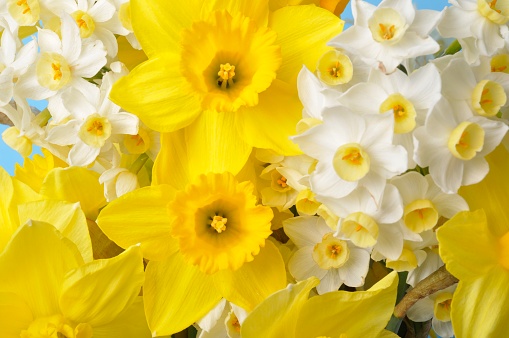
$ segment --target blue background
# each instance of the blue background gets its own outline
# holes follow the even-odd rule
[[[23,159],[19,154],[6,145],[0,138],[0,166],[4,167],[12,176],[14,169],[14,163],[22,163]],[[447,5],[447,1],[443,0],[418,0],[414,2],[418,9],[430,9],[441,10]],[[346,8],[344,13],[343,13],[342,17],[346,22],[348,26],[353,24],[353,20],[351,12],[350,3]],[[37,102],[31,104],[41,110],[45,108],[45,103]],[[368,0],[368,2],[376,5],[382,1],[379,0]],[[0,135],[8,127],[0,124]],[[34,151],[36,153],[40,153],[40,150],[36,148]]]

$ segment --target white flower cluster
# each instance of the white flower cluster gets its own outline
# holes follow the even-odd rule
[[[129,71],[117,59],[118,50],[117,36],[124,38],[136,49],[141,49],[133,34],[130,19],[130,2],[126,0],[7,0],[0,2],[0,111],[8,117],[14,125],[3,133],[3,140],[25,157],[32,152],[32,143],[45,148],[71,166],[91,166],[102,175],[100,183],[105,183],[105,196],[111,200],[140,186],[136,175],[128,170],[139,155],[148,152],[154,159],[159,147],[159,136],[142,125],[137,117],[121,110],[119,106],[110,101],[108,96],[114,82]],[[29,100],[47,101],[47,109],[39,113],[30,107]]]
[[[284,230],[290,240],[285,246],[292,251],[288,264],[289,274],[299,282],[313,275],[321,279],[318,294],[336,290],[343,284],[352,287],[363,287],[371,261],[384,261],[386,266],[397,271],[408,271],[407,283],[413,286],[443,265],[437,250],[438,243],[434,229],[459,211],[468,210],[468,204],[457,194],[459,187],[480,182],[490,170],[485,157],[501,143],[508,129],[508,122],[505,118],[509,103],[509,56],[507,26],[509,7],[490,0],[450,0],[451,6],[442,11],[416,10],[411,1],[384,0],[377,6],[358,0],[352,0],[355,24],[330,41],[331,50],[322,56],[314,73],[303,67],[298,79],[299,95],[304,107],[302,119],[297,127],[298,134],[292,138],[305,154],[294,157],[259,155],[258,159],[266,163],[260,179],[266,185],[262,192],[264,203],[285,212],[294,204],[300,216],[283,221]],[[454,287],[420,302],[408,315],[416,321],[433,319],[433,327],[444,338],[453,336],[450,316],[433,314],[433,303],[450,304]],[[459,41],[464,51],[449,56],[430,35],[436,28],[444,39],[452,37]]]

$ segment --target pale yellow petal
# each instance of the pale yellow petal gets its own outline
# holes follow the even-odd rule
[[[123,77],[115,83],[110,94],[110,99],[127,111],[137,115],[149,128],[161,132],[168,132],[177,130],[190,124],[202,111],[200,97],[183,76],[178,66],[180,62],[178,55],[170,53],[163,53],[152,57],[135,68],[128,75]],[[151,24],[146,27],[152,29]]]
[[[496,251],[498,244],[496,240],[490,233],[487,226],[486,214],[480,209],[473,212],[465,211],[457,214],[438,229],[437,236],[439,243],[439,250],[441,258],[445,262],[447,270],[460,280],[467,279],[475,279],[488,273],[494,266],[498,265],[498,260]]]
[[[242,324],[241,331],[242,337],[247,338],[256,338],[260,337],[269,338],[294,338],[296,333],[295,329],[298,316],[302,307],[308,299],[310,290],[319,284],[319,280],[315,276],[294,285],[290,284],[286,288],[271,295],[251,312]]]
[[[147,324],[144,311],[143,303],[143,299],[140,295],[132,304],[121,313],[111,322],[105,325],[93,328],[94,338],[109,338],[113,337],[132,338],[148,338],[152,336]]]
[[[113,320],[135,300],[139,293],[144,280],[144,272],[143,259],[139,247],[133,246],[118,256],[110,259],[98,260],[88,263],[68,273],[62,288],[59,301],[62,314],[67,318],[77,323],[88,323],[93,327],[107,324]]]
[[[216,288],[221,292],[221,295],[229,301],[249,311],[271,294],[285,287],[286,283],[286,272],[284,262],[279,251],[272,242],[266,241],[265,247],[261,249],[260,253],[256,256],[252,262],[246,263],[239,269],[235,271],[229,270],[222,270],[213,275]]]
[[[296,93],[289,84],[276,80],[272,83],[270,88],[260,94],[258,106],[243,108],[237,113],[236,120],[236,124],[240,134],[246,142],[254,147],[271,149],[280,154],[288,156],[301,154],[301,152],[296,144],[291,141],[289,137],[296,134],[296,126],[302,115],[302,106]]]
[[[221,299],[221,295],[216,289],[211,277],[202,273],[199,268],[186,263],[180,253],[175,253],[163,261],[150,261],[147,266],[146,273],[146,280],[144,286],[144,297],[147,320],[153,336],[162,336],[179,332],[186,328],[209,312]]]
[[[167,211],[167,205],[173,198],[175,194],[175,190],[171,187],[167,185],[152,186],[145,187],[124,195],[108,204],[100,213],[97,222],[102,231],[117,244],[124,248],[140,243],[142,252],[144,257],[151,260],[162,260],[178,250],[178,242],[170,235],[171,223],[171,219]]]
[[[40,193],[48,198],[62,200],[69,202],[79,202],[82,209],[88,219],[95,220],[100,209],[106,205],[106,201],[104,195],[103,187],[99,182],[99,174],[86,168],[76,167],[70,167],[68,168],[56,168],[50,171],[42,185]]]
[[[0,256],[0,290],[17,294],[24,299],[35,317],[50,316],[59,312],[58,298],[66,273],[84,263],[80,253],[74,244],[64,237],[52,226],[46,223],[34,221],[30,221],[19,229]]]
[[[19,338],[22,330],[28,328],[33,319],[32,312],[22,297],[16,294],[7,292],[0,292],[0,336],[4,338]]]
[[[331,48],[325,45],[331,38],[339,34],[343,28],[344,22],[332,13],[322,8],[313,6],[287,6],[276,11],[271,15],[269,26],[277,32],[278,36],[278,42],[281,46],[281,51],[283,59],[283,63],[278,73],[278,78],[295,86],[298,74],[304,65],[313,72],[316,68],[316,64],[323,53]]]
[[[459,285],[455,292],[451,306],[451,312],[453,328],[457,337],[467,338],[488,337],[505,337],[507,333],[509,313],[509,308],[507,305],[509,301],[509,272],[498,267],[488,274],[475,280],[469,281],[460,281]]]
[[[336,337],[343,332],[348,337],[373,337],[384,329],[391,317],[396,299],[398,276],[396,272],[392,272],[370,289],[366,291],[351,292],[341,291],[330,292],[310,299],[303,307],[299,317],[296,338],[325,336]]]
[[[19,218],[20,224],[26,223],[29,219],[33,219],[51,224],[61,232],[63,236],[71,240],[77,246],[86,262],[90,262],[93,258],[91,241],[85,216],[78,203],[71,203],[62,201],[48,200],[42,200],[18,205]]]

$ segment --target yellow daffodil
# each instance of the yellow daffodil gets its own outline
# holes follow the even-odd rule
[[[241,335],[245,338],[257,337],[272,338],[303,338],[316,337],[345,338],[370,337],[397,337],[397,335],[384,330],[391,316],[396,298],[398,279],[396,272],[392,272],[366,291],[353,292],[339,291],[330,292],[319,296],[308,298],[310,290],[319,283],[318,279],[313,278],[297,283],[275,293],[270,296],[253,310],[244,321],[241,328]]]
[[[144,278],[142,258],[138,247],[131,247],[122,254],[109,260],[99,260],[85,263],[76,246],[70,241],[62,236],[52,225],[43,222],[29,221],[26,225],[22,226],[9,243],[6,249],[0,256],[0,336],[7,338],[21,337],[26,338],[83,338],[130,337],[135,338],[151,337],[142,312],[143,304],[138,296]]]
[[[286,285],[286,276],[284,263],[279,251],[272,242],[265,240],[271,233],[270,227],[273,214],[269,207],[258,205],[254,192],[254,185],[250,182],[238,182],[231,173],[211,174],[200,176],[183,189],[176,190],[171,185],[161,184],[139,189],[124,195],[113,201],[100,212],[97,222],[107,236],[124,248],[139,242],[144,257],[150,260],[147,266],[144,290],[145,309],[149,326],[154,336],[167,335],[181,331],[208,313],[222,297],[247,310],[251,310],[266,297]]]
[[[509,195],[509,182],[506,177],[509,170],[509,153],[500,145],[487,159],[490,165],[490,171],[484,180],[477,184],[460,189],[460,193],[475,212],[460,212],[437,230],[440,254],[448,270],[460,281],[451,304],[451,318],[455,334],[459,337],[501,337],[506,335],[509,312],[507,305],[509,301],[509,212],[507,206]]]
[[[182,2],[132,0],[131,4],[133,29],[148,59],[137,67],[127,76],[119,80],[111,92],[112,100],[127,110],[139,116],[150,128],[162,132],[171,132],[184,127],[191,154],[220,144],[216,151],[220,157],[212,159],[226,162],[226,170],[237,173],[246,161],[252,147],[269,148],[286,155],[299,154],[298,147],[289,140],[301,115],[302,108],[296,92],[296,78],[303,64],[312,70],[321,55],[328,49],[326,42],[342,30],[343,22],[331,12],[316,6],[287,6],[270,13],[268,0],[252,1],[217,0],[209,1],[194,0]],[[207,164],[208,157],[202,161]]]

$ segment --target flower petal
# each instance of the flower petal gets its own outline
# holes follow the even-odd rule
[[[22,297],[14,293],[6,292],[0,292],[0,332],[4,338],[16,338],[20,337],[20,332],[28,327],[33,320],[32,312]]]

